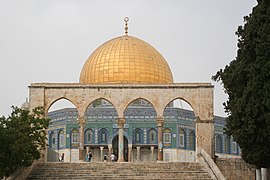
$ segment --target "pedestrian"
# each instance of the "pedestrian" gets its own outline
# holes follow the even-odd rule
[[[106,152],[103,159],[104,159],[104,162],[107,162],[108,159],[107,154]]]
[[[89,159],[88,154],[87,152],[85,160],[87,163]]]
[[[92,158],[92,154],[91,151],[89,151],[88,156],[88,162],[91,162]]]
[[[63,152],[61,155],[61,161],[64,162],[64,158],[65,154]]]
[[[113,152],[110,157],[112,162],[115,162],[115,159],[116,157]]]

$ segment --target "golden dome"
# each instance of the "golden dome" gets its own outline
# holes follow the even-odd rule
[[[85,63],[82,69],[80,76],[80,83],[91,83],[89,84],[98,83],[172,83],[173,79],[171,71],[166,61],[160,53],[147,43],[137,38],[130,36],[125,35],[113,39],[106,42],[95,50],[90,56]]]

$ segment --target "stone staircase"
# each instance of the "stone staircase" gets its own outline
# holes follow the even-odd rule
[[[33,170],[27,179],[29,180],[36,179],[42,179],[46,180],[53,179],[118,179],[181,179],[194,179],[208,180],[212,179],[210,174],[205,167],[198,163],[169,162],[163,162],[129,163],[110,163],[112,162],[104,163],[97,163],[93,162],[89,163],[85,162],[79,163],[52,163],[38,164]]]

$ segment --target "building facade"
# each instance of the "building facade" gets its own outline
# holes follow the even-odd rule
[[[209,83],[174,83],[170,68],[163,56],[154,48],[142,40],[128,35],[127,18],[125,18],[126,24],[124,36],[117,37],[106,42],[96,49],[89,57],[82,68],[79,83],[32,83],[29,87],[30,109],[39,106],[44,107],[46,115],[52,119],[48,131],[49,146],[46,155],[47,161],[58,161],[60,154],[65,153],[65,161],[84,161],[87,153],[91,151],[93,155],[93,161],[102,161],[104,154],[115,154],[119,162],[128,161],[195,161],[197,153],[203,148],[213,159],[215,155],[215,151],[221,155],[239,155],[238,147],[232,139],[223,135],[223,129],[226,119],[219,117],[214,117],[213,110],[213,86]],[[76,107],[73,109],[64,109],[48,113],[51,106],[62,98],[71,102]],[[179,99],[189,103],[193,111],[186,110],[174,107],[172,102]]]
[[[126,122],[124,126],[124,160],[133,162],[142,161],[156,161],[158,148],[158,131],[155,118],[157,115],[154,109],[148,106],[133,103],[126,109],[125,116]],[[166,107],[164,112],[163,139],[163,151],[164,161],[193,162],[196,158],[196,130],[195,125],[196,117],[192,111],[174,107]],[[93,161],[98,162],[102,161],[104,155],[113,153],[118,155],[118,126],[115,120],[118,116],[114,106],[101,104],[89,107],[86,114],[87,118],[83,136],[84,140],[84,156],[90,150],[93,155]],[[50,112],[48,116],[52,119],[48,131],[49,142],[48,157],[48,161],[53,162],[58,161],[61,154],[65,153],[66,156],[65,161],[70,162],[79,161],[79,126],[77,120],[78,114],[75,108],[68,108]],[[223,129],[226,122],[225,118],[214,116],[215,149],[216,155],[223,157],[239,156],[239,148],[232,138],[226,136]]]

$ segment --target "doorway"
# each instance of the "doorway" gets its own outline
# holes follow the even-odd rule
[[[112,143],[112,153],[114,153],[117,157],[118,160],[118,156],[119,148],[118,150],[119,145],[118,141],[119,139],[119,135],[118,135],[114,137]],[[124,151],[123,149],[124,155],[124,161],[126,161],[127,163],[128,159],[128,141],[126,137],[124,135]]]

